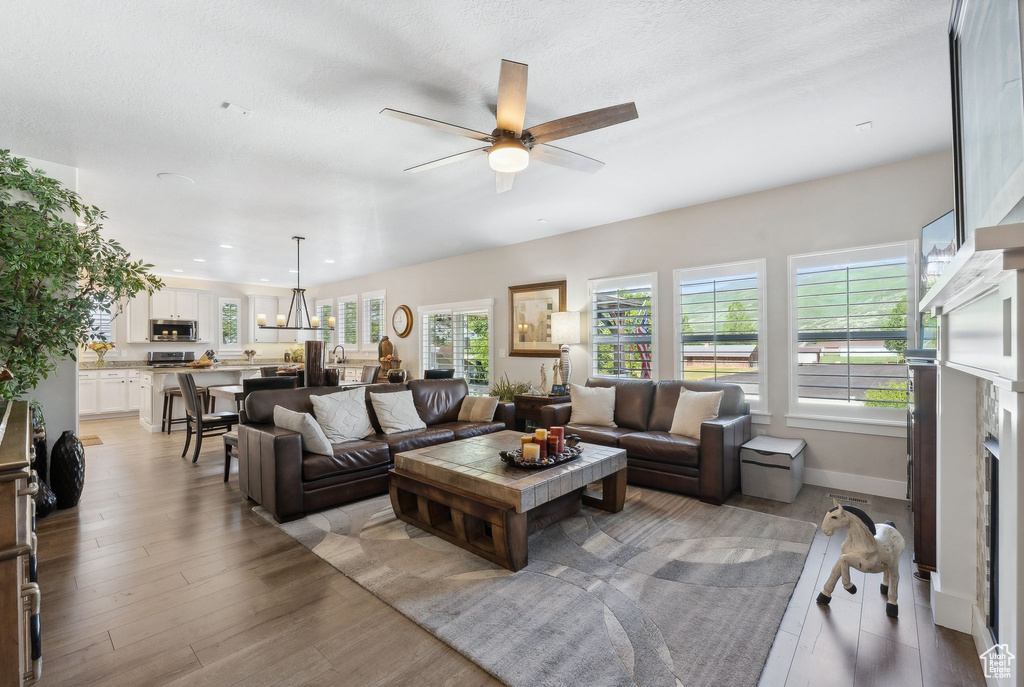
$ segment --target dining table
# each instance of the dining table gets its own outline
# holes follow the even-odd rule
[[[210,398],[210,412],[216,411],[216,399],[221,398],[233,401],[235,412],[240,412],[242,408],[242,403],[244,399],[244,389],[242,385],[222,385],[218,386],[212,386],[207,388]]]

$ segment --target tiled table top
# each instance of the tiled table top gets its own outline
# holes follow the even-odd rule
[[[517,512],[524,512],[574,490],[601,479],[626,467],[626,451],[617,448],[583,443],[584,451],[580,458],[565,464],[541,470],[527,470],[504,464],[498,455],[498,451],[519,449],[521,432],[503,431],[497,433],[456,441],[397,454],[395,458],[395,469],[515,506]]]

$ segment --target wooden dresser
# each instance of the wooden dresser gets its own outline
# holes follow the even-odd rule
[[[33,684],[39,678],[41,666],[40,626],[39,622],[40,592],[36,579],[36,536],[34,530],[34,496],[38,487],[31,465],[31,421],[27,402],[0,403],[0,515],[0,685],[14,687]]]
[[[910,405],[908,409],[908,459],[910,463],[910,495],[913,515],[914,537],[914,561],[918,568],[917,576],[927,580],[936,569],[936,513],[937,401],[937,368],[933,362],[910,362],[909,367],[908,389],[910,396]]]

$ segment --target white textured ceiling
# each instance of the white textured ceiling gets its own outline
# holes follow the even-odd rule
[[[164,274],[250,283],[292,284],[293,233],[306,235],[303,276],[309,285],[544,236],[902,159],[950,146],[945,1],[676,0],[557,2],[262,0],[115,0],[69,3],[58,0],[5,0],[0,23],[0,145],[29,156],[79,167],[81,194],[109,214],[108,232]],[[561,141],[558,145],[605,161],[607,167],[593,176],[535,162],[517,177],[513,191],[498,196],[483,157],[418,175],[402,173],[403,168],[474,147],[474,142],[377,115],[391,107],[490,132],[501,57],[530,64],[526,126],[577,112],[634,100],[640,120]],[[157,172],[175,172],[196,178],[192,187],[159,181]],[[224,101],[252,109],[251,117],[228,114]],[[872,130],[858,134],[855,123],[873,120]]]

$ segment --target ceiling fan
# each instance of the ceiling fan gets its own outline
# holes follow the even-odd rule
[[[500,72],[496,114],[497,126],[490,134],[421,116],[387,108],[380,113],[486,143],[489,145],[435,160],[409,168],[405,171],[417,173],[486,154],[489,165],[496,173],[497,192],[501,193],[512,189],[515,173],[525,170],[531,158],[570,169],[591,173],[599,171],[605,165],[598,160],[551,145],[550,142],[639,118],[634,102],[603,108],[550,121],[524,130],[528,65],[502,59]]]

